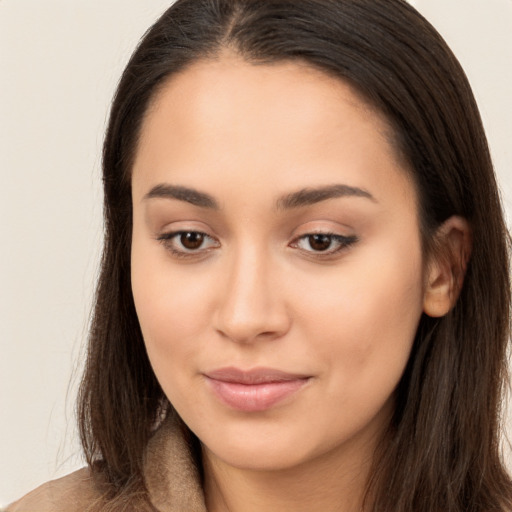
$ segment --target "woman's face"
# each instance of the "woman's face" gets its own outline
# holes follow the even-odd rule
[[[184,421],[202,442],[207,454],[233,466],[263,469],[289,468],[322,457],[370,454],[393,409],[393,393],[406,365],[423,307],[423,267],[415,189],[390,144],[388,125],[345,83],[299,63],[253,65],[226,54],[217,60],[196,63],[171,79],[159,93],[144,122],[133,171],[133,215],[132,284],[136,308],[151,363],[162,388]]]

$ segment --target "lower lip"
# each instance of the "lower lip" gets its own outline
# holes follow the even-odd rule
[[[208,381],[217,397],[225,404],[234,409],[246,412],[255,412],[264,411],[283,401],[298,391],[307,383],[309,379],[302,379],[254,384],[249,385],[240,383],[228,382],[207,378]]]

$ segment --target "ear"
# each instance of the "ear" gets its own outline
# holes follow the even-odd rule
[[[472,233],[468,221],[461,217],[453,216],[441,225],[435,236],[433,253],[430,257],[427,268],[423,309],[424,313],[432,317],[441,317],[446,315],[454,306],[460,294],[472,249]]]

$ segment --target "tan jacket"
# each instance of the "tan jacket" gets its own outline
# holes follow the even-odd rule
[[[149,443],[144,466],[144,471],[151,501],[159,512],[206,512],[203,493],[197,472],[179,429],[170,421],[166,421],[157,431]],[[88,469],[84,468],[65,477],[44,484],[7,508],[7,512],[82,512],[92,505],[99,498],[99,494],[93,485]]]

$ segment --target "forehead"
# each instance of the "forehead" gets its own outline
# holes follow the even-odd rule
[[[273,63],[258,63],[248,62],[236,55],[226,52],[216,58],[197,61],[171,77],[157,91],[147,110],[143,127],[163,109],[171,109],[190,123],[203,125],[207,122],[222,122],[225,127],[227,121],[235,122],[240,119],[232,115],[239,106],[243,106],[242,114],[255,114],[260,111],[268,122],[284,124],[293,111],[294,121],[302,121],[299,126],[315,123],[328,127],[326,114],[331,113],[330,120],[335,122],[338,111],[332,109],[333,103],[348,105],[371,123],[385,136],[391,137],[392,130],[384,116],[369,104],[356,89],[343,80],[313,67],[304,61],[280,61]],[[265,104],[269,110],[260,109]],[[275,114],[269,117],[270,111]],[[237,129],[243,128],[238,124]]]
[[[147,111],[143,124],[133,171],[134,188],[143,183],[145,187],[176,178],[181,184],[214,183],[221,179],[234,179],[224,173],[228,168],[255,185],[272,183],[273,188],[290,188],[299,178],[304,181],[296,186],[331,184],[335,176],[319,172],[320,168],[340,169],[340,177],[356,187],[364,177],[363,169],[374,168],[374,176],[368,177],[378,188],[378,182],[389,183],[384,159],[395,174],[400,170],[401,179],[407,178],[391,142],[392,132],[385,118],[367,103],[348,83],[300,62],[281,62],[273,64],[252,64],[230,53],[213,60],[198,61],[169,79],[159,90]]]

